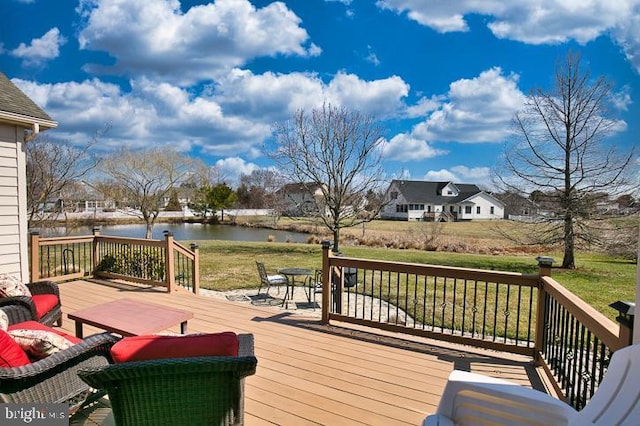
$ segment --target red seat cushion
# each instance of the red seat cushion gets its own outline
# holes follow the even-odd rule
[[[8,327],[8,331],[12,330],[23,329],[36,330],[40,330],[52,332],[56,334],[65,338],[71,342],[75,344],[82,342],[82,339],[72,335],[66,333],[60,329],[50,327],[40,323],[36,321],[27,321],[11,325]]]
[[[114,362],[119,363],[135,361],[170,358],[179,358],[203,356],[238,356],[238,339],[236,334],[232,332],[221,332],[223,333],[180,335],[175,336],[157,335],[135,336],[124,338],[111,347],[111,354]]]
[[[33,301],[36,308],[36,314],[39,320],[41,318],[59,304],[59,301],[57,296],[53,294],[38,294],[32,296]]]
[[[2,330],[0,330],[0,367],[16,367],[30,364],[30,360],[24,351],[13,339],[9,334]]]

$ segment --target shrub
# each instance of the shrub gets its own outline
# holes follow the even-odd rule
[[[165,275],[165,262],[164,257],[155,252],[147,252],[140,249],[135,249],[121,252],[108,254],[104,256],[97,267],[97,271],[102,272],[108,272],[138,278],[159,281],[164,281]]]

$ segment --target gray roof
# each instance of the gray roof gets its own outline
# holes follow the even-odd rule
[[[451,204],[461,202],[479,193],[484,192],[474,184],[463,184],[448,182],[418,181],[408,180],[395,180],[391,183],[396,183],[396,187],[401,192],[407,203],[416,204],[420,203],[431,204]],[[453,184],[459,190],[459,195],[455,197],[447,196],[441,196],[440,192],[447,184]]]
[[[0,113],[8,113],[11,115],[19,116],[24,122],[37,122],[43,124],[49,124],[44,127],[55,127],[56,124],[47,113],[46,113],[6,77],[7,76],[0,71]],[[50,123],[42,123],[43,121]]]

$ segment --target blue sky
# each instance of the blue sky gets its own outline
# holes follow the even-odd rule
[[[296,110],[316,107],[325,101],[376,116],[384,126],[383,164],[389,178],[397,177],[488,184],[491,169],[510,137],[511,119],[533,87],[552,88],[555,62],[564,58],[568,50],[578,51],[594,76],[606,75],[615,85],[611,114],[619,122],[618,131],[608,141],[624,151],[638,144],[640,107],[640,0],[458,0],[289,0],[281,2],[262,0],[90,0],[68,1],[36,0],[3,0],[1,8],[5,24],[0,29],[0,69],[60,124],[50,136],[81,145],[107,124],[110,130],[100,139],[98,150],[105,155],[123,145],[136,149],[157,145],[176,148],[217,166],[231,183],[239,174],[272,165],[262,154],[262,144],[272,137],[272,123],[289,119]]]

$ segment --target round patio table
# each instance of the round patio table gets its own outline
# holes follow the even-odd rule
[[[283,301],[282,306],[286,305],[288,300],[292,300],[295,287],[296,277],[305,276],[304,282],[306,278],[313,273],[310,269],[302,268],[284,268],[277,271],[286,277],[287,281],[286,290]],[[309,295],[307,295],[308,300],[310,303]],[[291,287],[291,293],[289,290]]]

